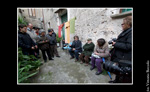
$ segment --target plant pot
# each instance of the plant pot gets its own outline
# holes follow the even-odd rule
[[[61,47],[61,45],[59,41],[57,44],[57,47]]]

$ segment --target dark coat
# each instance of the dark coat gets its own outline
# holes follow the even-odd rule
[[[49,39],[45,36],[40,36],[40,37],[37,41],[38,45],[41,50],[44,50],[49,49]],[[46,41],[47,39],[47,42],[42,42],[45,41]]]
[[[52,34],[52,35],[47,34],[46,36],[49,40],[50,45],[56,45],[57,42],[56,39],[55,35]]]
[[[95,45],[94,45],[92,41],[90,44],[86,43],[83,47],[84,51],[82,53],[86,56],[91,56],[91,55],[94,50]]]
[[[33,41],[29,35],[30,34],[18,32],[18,47],[21,47],[23,52],[23,53],[27,51],[31,50],[31,47],[36,45],[34,41]]]
[[[69,47],[74,48],[79,51],[82,51],[82,44],[80,40],[76,40],[78,41],[73,41],[71,46]]]
[[[56,38],[56,33],[54,32],[51,34],[54,35]]]
[[[115,62],[116,60],[116,62],[120,60],[130,60],[131,62],[132,56],[132,28],[128,28],[130,29],[125,30],[121,33],[120,34],[117,39],[116,44],[115,42],[114,48],[111,53],[111,60]]]

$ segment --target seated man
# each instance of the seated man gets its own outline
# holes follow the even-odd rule
[[[89,58],[91,55],[93,51],[95,46],[92,41],[92,39],[88,39],[87,42],[83,47],[84,51],[82,52],[80,56],[80,60],[82,60],[81,63],[81,64],[85,62],[86,63],[85,66],[87,66],[89,62]]]
[[[74,36],[74,41],[73,41],[71,46],[70,44],[71,50],[70,48],[69,52],[71,56],[70,60],[71,59],[73,59],[74,57],[74,53],[75,55],[75,59],[76,58],[75,62],[80,60],[79,59],[78,56],[79,58],[78,52],[82,52],[82,45],[81,41],[80,41],[78,36]]]

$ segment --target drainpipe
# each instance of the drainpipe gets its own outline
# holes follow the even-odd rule
[[[43,7],[42,9],[43,21],[44,31],[45,29],[44,17],[43,9]]]

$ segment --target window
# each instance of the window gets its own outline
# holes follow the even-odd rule
[[[132,10],[134,9],[130,8],[122,8],[121,10],[120,8],[118,14],[115,14],[111,15],[111,18],[122,18],[127,16],[131,16],[132,14]]]
[[[120,13],[122,13],[127,12],[133,10],[129,8],[124,8],[126,9],[120,9]]]
[[[35,13],[35,8],[29,8],[28,11],[30,17],[35,17],[36,16]]]

